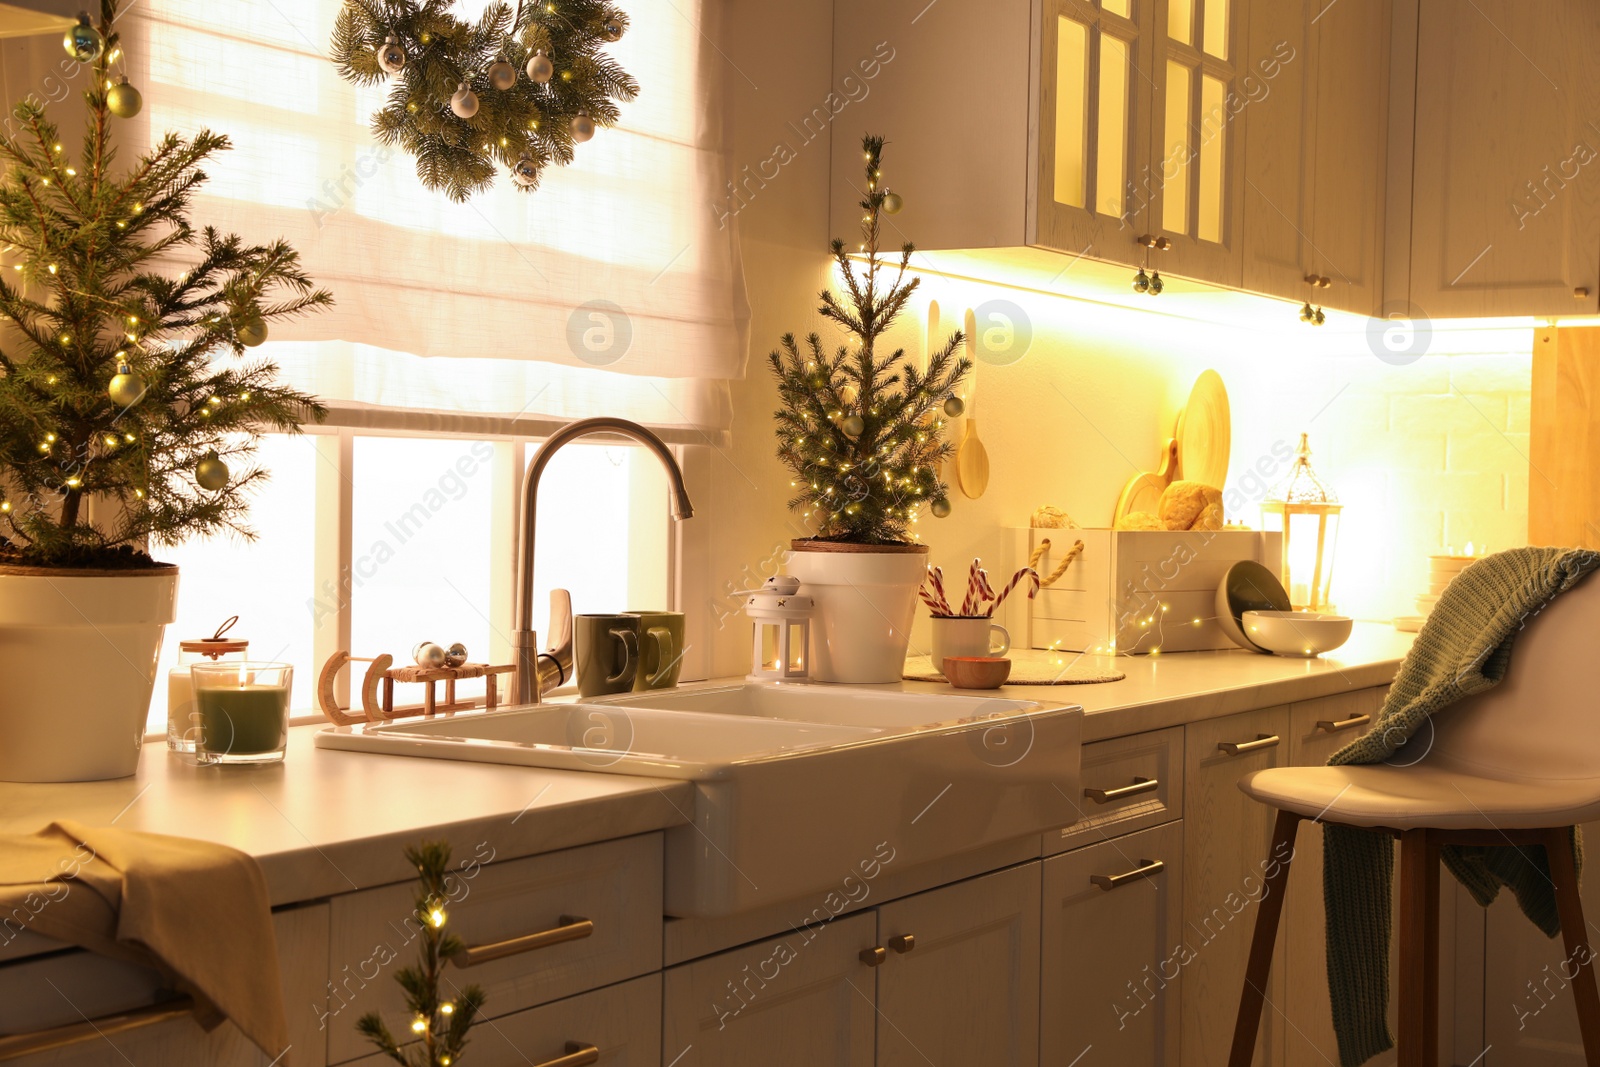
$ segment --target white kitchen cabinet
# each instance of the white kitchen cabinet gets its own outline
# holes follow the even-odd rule
[[[874,964],[861,956],[879,946],[876,914],[868,911],[667,969],[663,983],[662,1067],[750,1067],[753,1063],[778,1067],[873,1067],[877,1024]]]
[[[1156,84],[1151,72],[1156,5],[1142,0],[1043,0],[1039,26],[1039,83],[1034,92],[1038,107],[1035,191],[1031,207],[1036,223],[1029,243],[1065,252],[1130,264],[1142,260],[1146,252],[1134,239],[1149,232],[1148,218],[1151,195],[1151,118]]]
[[[1309,3],[1306,10],[1315,9],[1310,68],[1316,108],[1313,143],[1314,164],[1311,241],[1307,267],[1324,281],[1312,303],[1373,316],[1381,310],[1384,294],[1383,266],[1388,152],[1391,0],[1340,0],[1335,4]]]
[[[886,949],[884,962],[875,968],[877,985],[877,1067],[923,1067],[934,1054],[936,1061],[983,1067],[1030,1067],[1039,1063],[1040,977],[1040,863],[1032,862],[879,906],[877,945]]]
[[[1520,315],[1552,316],[1595,313],[1600,292],[1600,183],[1591,172],[1600,162],[1600,137],[1592,122],[1600,110],[1600,78],[1595,77],[1594,57],[1600,52],[1600,6],[1569,0],[1532,4],[1515,0],[1421,0],[1416,71],[1415,150],[1413,160],[1410,300],[1425,316]]]
[[[76,950],[32,957],[0,967],[0,1034],[15,1035],[57,1030],[64,1041],[55,1048],[5,1061],[16,1067],[85,1067],[115,1063],[159,1064],[165,1067],[258,1067],[271,1061],[229,1022],[207,1033],[187,1013],[118,1031],[109,1017],[158,1018],[149,1008],[171,994],[160,991],[161,977],[154,972]],[[291,1053],[295,1067],[320,1067],[326,1062],[323,1024],[328,953],[329,907],[325,903],[276,911],[272,919],[289,1030]]]
[[[923,1065],[931,1054],[940,1063],[1026,1067],[1038,1063],[1040,863],[1031,862],[905,898],[821,925],[667,969],[665,983],[662,1063],[746,1067],[753,1063],[812,1067],[818,1063],[851,1067]]]
[[[1150,123],[1152,142],[1150,169],[1137,178],[1138,197],[1149,202],[1149,230],[1158,240],[1155,268],[1237,289],[1241,285],[1242,241],[1243,144],[1249,117],[1241,82],[1256,57],[1247,53],[1249,0],[1168,0],[1154,5],[1153,46],[1150,71],[1154,85]]]
[[[1341,0],[1339,4],[1256,3],[1250,13],[1249,55],[1253,61],[1242,86],[1249,116],[1243,187],[1243,288],[1268,294],[1371,315],[1380,307],[1386,183],[1391,0]]]
[[[1047,1067],[1180,1067],[1180,1000],[1186,959],[1182,950],[1183,822],[1176,821],[1101,841],[1043,861],[1043,902],[1041,931],[1040,1064]]]
[[[1241,793],[1236,784],[1245,773],[1288,764],[1289,708],[1278,706],[1190,724],[1185,728],[1183,934],[1189,962],[1184,966],[1180,1040],[1184,1067],[1226,1067],[1253,929],[1264,884],[1275,812]],[[1283,1064],[1285,1021],[1271,1009],[1264,1012],[1253,1067],[1279,1067]],[[1283,940],[1279,939],[1267,992],[1268,1003],[1282,1004],[1284,991]]]

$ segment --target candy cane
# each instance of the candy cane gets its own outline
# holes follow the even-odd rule
[[[1031,567],[1025,567],[1017,571],[996,599],[991,611],[998,608],[1012,590],[1025,576],[1030,578],[1030,586],[1027,594],[1029,599],[1035,599],[1041,585],[1040,575]]]
[[[981,574],[981,561],[978,557],[974,559],[969,570],[969,578],[966,594],[963,601],[961,615],[965,617],[973,615],[979,603],[978,599],[983,585]]]
[[[930,569],[934,591],[945,615],[955,615],[954,611],[950,607],[949,601],[944,588],[942,567],[935,566]]]

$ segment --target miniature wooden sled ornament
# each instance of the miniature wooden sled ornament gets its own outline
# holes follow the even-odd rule
[[[317,692],[319,704],[326,717],[337,725],[351,725],[383,718],[378,701],[378,686],[393,663],[393,657],[387,654],[371,657],[354,657],[342,650],[331,655],[320,672]],[[370,664],[362,681],[360,704],[363,714],[352,715],[338,703],[335,693],[336,676],[346,663],[363,662]]]

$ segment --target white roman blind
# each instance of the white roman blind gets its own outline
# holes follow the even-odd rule
[[[266,347],[290,380],[329,401],[337,424],[394,428],[532,433],[575,417],[623,414],[689,442],[725,432],[731,420],[727,381],[744,373],[747,312],[734,229],[714,211],[728,180],[722,133],[723,61],[717,46],[719,0],[642,0],[625,4],[632,25],[612,53],[642,84],[638,99],[622,105],[622,124],[579,146],[573,166],[547,168],[538,192],[522,195],[503,174],[492,190],[460,205],[421,187],[411,156],[377,145],[367,125],[384,89],[358,89],[341,80],[324,53],[340,0],[140,0],[123,18],[127,74],[146,96],[144,112],[122,126],[124,148],[147,145],[165,130],[226,132],[236,147],[206,169],[211,179],[195,203],[194,219],[262,242],[282,234],[301,252],[307,271],[338,301],[333,311],[274,326]],[[466,2],[460,15],[476,16],[482,3]]]

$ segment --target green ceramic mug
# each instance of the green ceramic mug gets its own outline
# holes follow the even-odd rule
[[[639,638],[639,665],[633,688],[637,691],[673,688],[678,684],[684,651],[685,617],[683,612],[650,610],[628,612],[640,619]]]
[[[580,696],[588,697],[629,692],[633,689],[639,665],[640,616],[632,614],[579,614],[574,617],[575,671]]]

